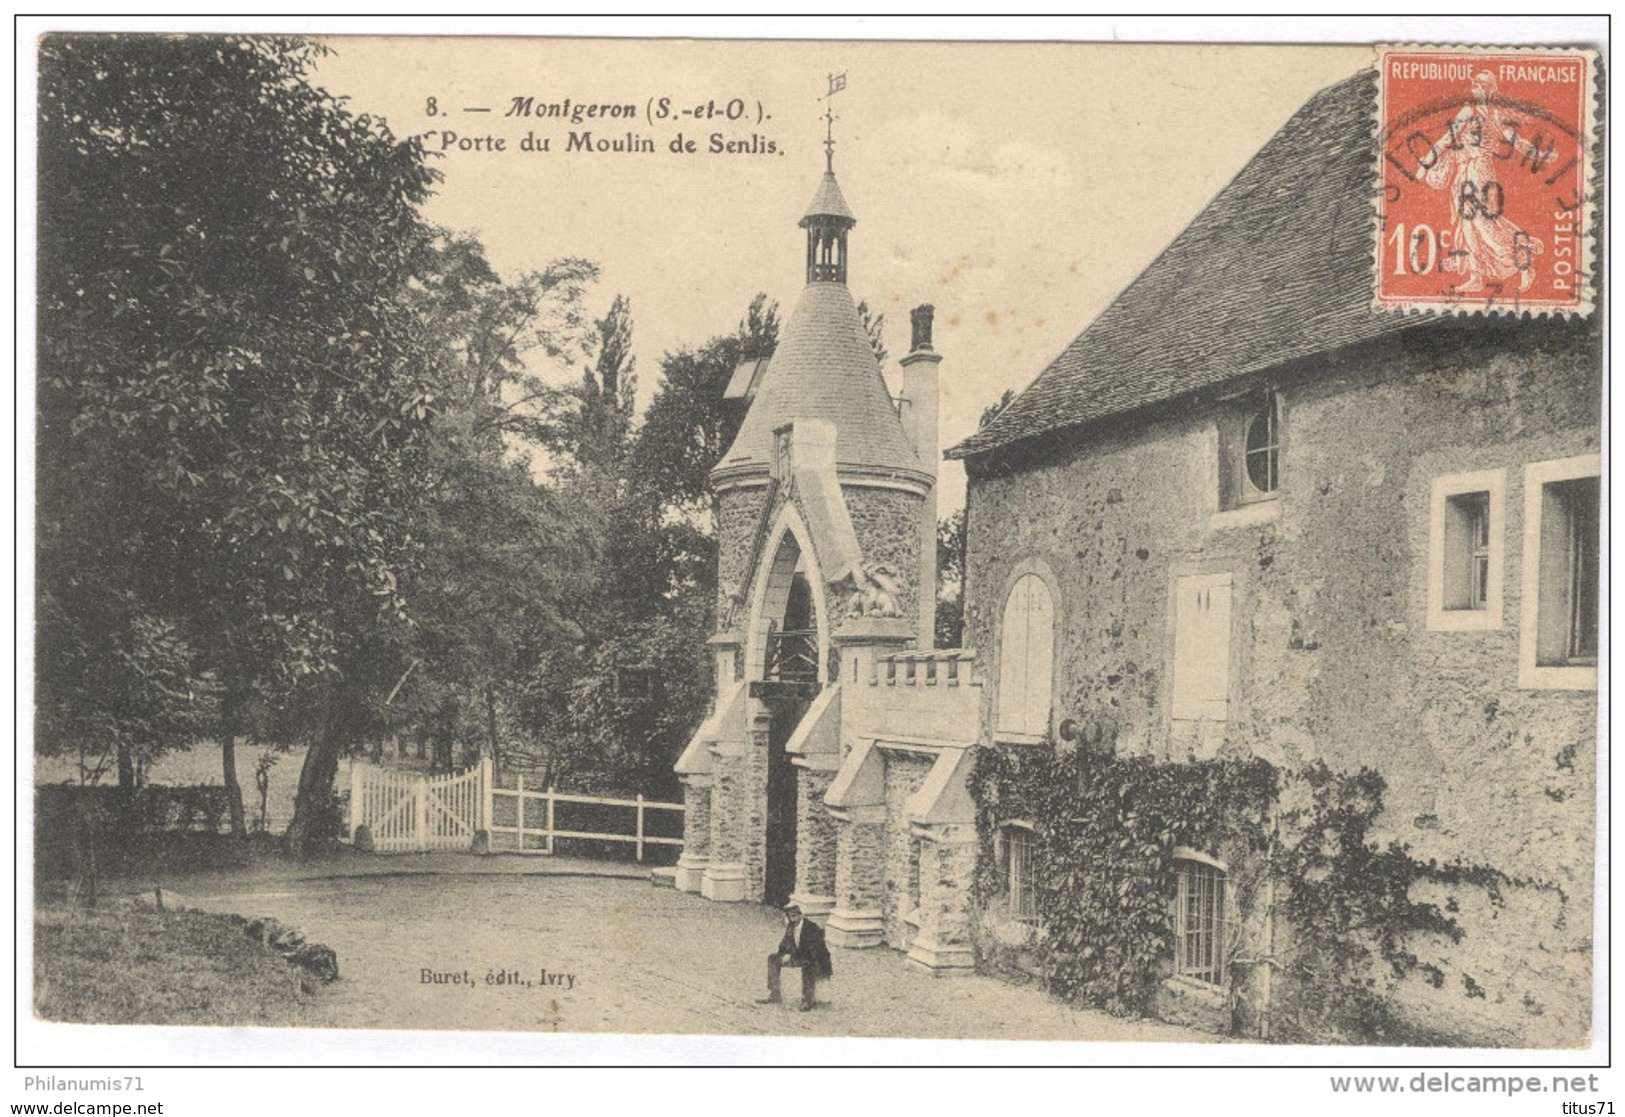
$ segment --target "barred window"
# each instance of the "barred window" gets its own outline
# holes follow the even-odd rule
[[[1033,832],[1026,825],[1007,825],[1003,831],[1005,855],[1005,879],[1009,917],[1024,923],[1037,923],[1038,917],[1034,871],[1035,865]]]
[[[1226,914],[1226,873],[1217,865],[1194,859],[1179,859],[1176,863],[1178,885],[1174,912],[1176,971],[1179,975],[1214,984],[1222,984],[1225,976],[1224,933]]]

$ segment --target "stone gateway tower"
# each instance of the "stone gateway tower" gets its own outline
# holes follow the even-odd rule
[[[938,356],[932,348],[930,306],[915,309],[900,399],[892,400],[848,285],[848,237],[856,222],[830,167],[800,222],[806,236],[806,282],[771,358],[742,364],[726,392],[749,407],[737,437],[712,472],[719,549],[715,704],[676,766],[685,786],[686,834],[675,884],[713,900],[782,903],[792,898],[827,926],[832,944],[910,946],[918,939],[924,831],[944,837],[949,812],[968,840],[970,818],[961,762],[977,731],[976,689],[956,654],[930,652],[934,627]],[[928,673],[931,687],[960,687],[966,699],[947,740],[928,739],[929,723],[950,724],[940,700],[923,722],[909,717],[903,687],[923,698]],[[971,846],[964,846],[960,879],[968,885]],[[903,717],[888,734],[880,708]]]

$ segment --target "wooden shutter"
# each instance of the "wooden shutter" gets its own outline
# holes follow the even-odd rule
[[[1172,717],[1176,720],[1223,722],[1227,720],[1230,676],[1231,576],[1227,573],[1185,576],[1176,581]]]
[[[1032,735],[1042,735],[1048,728],[1053,677],[1053,652],[1054,610],[1052,598],[1047,586],[1037,575],[1029,574],[1019,578],[1006,601],[1000,635],[1000,660],[997,729]]]
[[[1030,582],[1028,606],[1026,690],[1023,706],[1023,732],[1041,736],[1048,730],[1052,690],[1054,613],[1052,597],[1047,586],[1038,576],[1030,575],[1025,580]]]
[[[1026,686],[1026,654],[1029,586],[1036,579],[1029,574],[1017,580],[1005,604],[1000,634],[1000,660],[997,729],[1023,732],[1022,725]]]

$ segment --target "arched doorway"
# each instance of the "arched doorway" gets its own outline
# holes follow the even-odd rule
[[[798,821],[799,770],[792,762],[786,747],[820,687],[822,645],[815,575],[794,531],[784,530],[769,566],[755,624],[756,639],[751,658],[752,695],[760,700],[768,718],[763,901],[782,906],[794,890]]]

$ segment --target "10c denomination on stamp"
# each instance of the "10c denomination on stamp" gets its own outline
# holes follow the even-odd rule
[[[1593,305],[1591,233],[1596,139],[1593,130],[1597,57],[1590,51],[1432,47],[1379,48],[1378,114],[1381,182],[1376,198],[1374,304],[1399,311],[1589,314]]]

